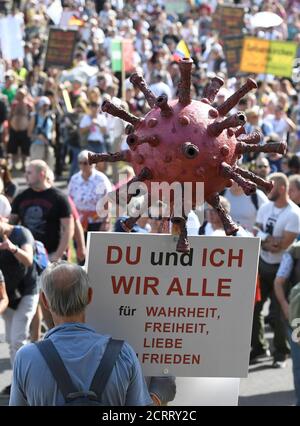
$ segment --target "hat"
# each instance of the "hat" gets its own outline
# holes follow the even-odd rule
[[[122,225],[122,221],[123,222],[128,218],[126,217],[120,217],[115,223],[114,228],[114,232],[127,232],[123,229]],[[135,224],[132,229],[131,232],[138,233],[148,233],[145,229],[136,224]]]
[[[43,96],[41,97],[40,98],[38,104],[39,108],[44,107],[42,106],[47,105],[50,106],[51,104],[50,100],[47,96]]]

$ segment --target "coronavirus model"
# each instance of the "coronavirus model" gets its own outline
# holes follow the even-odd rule
[[[234,180],[249,195],[256,191],[258,185],[270,191],[273,183],[266,181],[252,173],[239,167],[237,161],[244,153],[255,152],[274,152],[283,154],[286,149],[285,143],[270,143],[263,145],[258,144],[261,139],[261,133],[257,131],[245,135],[244,125],[247,117],[241,112],[225,117],[244,95],[258,86],[251,78],[222,104],[215,108],[212,105],[220,88],[224,83],[220,77],[214,77],[206,88],[200,101],[192,100],[190,92],[191,84],[191,74],[193,62],[190,58],[184,58],[179,63],[181,78],[178,89],[178,99],[169,101],[165,95],[157,97],[150,91],[142,77],[135,73],[129,78],[132,84],[142,91],[151,109],[144,118],[139,118],[107,101],[103,103],[102,110],[120,118],[129,123],[126,129],[127,141],[130,151],[110,154],[94,154],[89,157],[90,164],[102,161],[131,161],[136,175],[127,185],[128,186],[133,182],[144,182],[150,191],[151,182],[181,182],[204,183],[204,198],[218,213],[223,223],[226,235],[234,235],[239,229],[222,207],[219,200],[219,192],[230,186]],[[182,213],[181,217],[170,217],[171,221],[179,226],[180,232],[176,251],[189,252],[186,225],[186,215]],[[130,217],[122,224],[125,230],[130,231],[138,217]]]

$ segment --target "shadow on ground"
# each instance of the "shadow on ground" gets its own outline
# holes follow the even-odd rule
[[[295,398],[294,391],[284,391],[280,392],[276,392],[265,394],[260,394],[252,396],[240,396],[238,404],[240,406],[291,406],[295,404]]]

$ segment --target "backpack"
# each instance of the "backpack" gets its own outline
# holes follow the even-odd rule
[[[48,253],[44,245],[41,241],[35,240],[34,243],[34,260],[37,270],[38,275],[41,275],[44,270],[46,269],[50,262],[49,260]]]
[[[85,391],[76,389],[68,372],[55,346],[50,339],[48,339],[35,343],[46,362],[57,384],[59,389],[63,396],[65,401],[62,405],[67,406],[106,406],[101,401],[101,397],[122,348],[124,341],[110,338],[103,356],[92,381],[89,391]]]

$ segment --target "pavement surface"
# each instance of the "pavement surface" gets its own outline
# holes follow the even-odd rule
[[[294,392],[291,359],[288,360],[286,368],[280,369],[271,369],[272,359],[265,359],[265,362],[250,366],[248,378],[241,379],[240,383],[239,402],[239,406],[290,406],[294,405]],[[4,323],[0,315],[0,391],[11,383],[11,371],[8,346],[5,342],[5,336]],[[0,395],[0,406],[8,405],[8,398]],[[21,189],[24,188],[25,180],[21,177],[16,179]],[[66,187],[66,180],[58,182],[57,186],[63,189]],[[271,340],[272,334],[267,328],[267,337]]]

